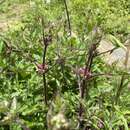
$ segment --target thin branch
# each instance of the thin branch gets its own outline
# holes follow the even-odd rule
[[[45,65],[46,55],[47,50],[47,46],[45,42],[45,37],[44,26],[45,28],[44,24],[44,20],[42,17],[41,21],[42,29],[42,39],[44,47],[43,50],[43,57],[42,61],[43,59],[42,64]],[[43,79],[44,89],[44,93],[45,95],[44,98],[46,106],[48,103],[47,99],[48,101],[47,94],[47,89],[46,76],[44,72],[43,74]]]
[[[124,75],[121,77],[121,81],[119,87],[118,86],[117,92],[115,98],[115,104],[119,103],[118,102],[118,100],[119,98],[124,85],[125,76]]]
[[[116,48],[117,47],[114,48],[104,52],[99,53],[95,56],[100,56],[100,55],[113,52]]]
[[[68,24],[69,32],[70,37],[71,35],[71,25],[69,13],[67,4],[66,0],[62,0],[64,1],[64,4],[66,12]]]

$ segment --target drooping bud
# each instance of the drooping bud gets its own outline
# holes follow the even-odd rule
[[[92,75],[92,74],[87,68],[83,67],[81,68],[79,68],[76,73],[82,77],[86,78],[90,78]]]
[[[44,45],[47,46],[52,42],[52,36],[50,35],[45,35],[44,41]]]
[[[37,70],[38,73],[41,74],[45,73],[48,69],[48,65],[46,64],[36,64]]]

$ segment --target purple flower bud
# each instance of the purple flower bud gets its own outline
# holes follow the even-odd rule
[[[77,75],[78,74],[83,77],[88,78],[89,78],[93,75],[92,74],[87,68],[83,67],[81,69],[80,67],[77,71]]]
[[[104,127],[103,122],[99,121],[98,124],[98,126],[100,129]]]
[[[46,72],[48,68],[48,65],[44,64],[36,64],[37,69],[38,73],[42,74]]]

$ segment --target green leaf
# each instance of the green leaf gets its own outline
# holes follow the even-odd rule
[[[0,41],[0,52],[1,54],[4,47],[4,45],[3,41]]]
[[[5,101],[1,101],[3,102],[0,102],[0,112],[6,112],[10,109],[7,107],[9,106],[9,102]]]
[[[111,40],[112,43],[117,47],[121,47],[126,50],[128,49],[123,45],[124,44],[120,42],[116,37],[112,35],[108,35],[108,39]]]
[[[128,126],[127,121],[123,115],[122,114],[121,119],[123,122],[125,129],[125,130],[129,130]]]

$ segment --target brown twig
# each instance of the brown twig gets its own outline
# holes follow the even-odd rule
[[[107,53],[112,53],[116,48],[117,47],[114,48],[104,52],[99,53],[95,56],[99,56]]]

